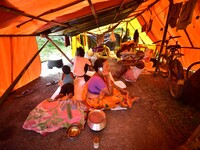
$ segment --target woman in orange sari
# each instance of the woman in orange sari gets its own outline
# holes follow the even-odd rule
[[[86,84],[83,90],[83,99],[90,108],[101,109],[110,109],[114,108],[118,106],[131,108],[133,102],[139,99],[139,97],[133,97],[129,96],[129,92],[128,91],[117,86],[114,83],[111,79],[110,72],[110,68],[109,64],[107,60],[102,58],[98,58],[94,63],[93,67],[96,72],[95,73]]]

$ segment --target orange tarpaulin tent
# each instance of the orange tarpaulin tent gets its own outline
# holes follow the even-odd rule
[[[147,33],[153,42],[163,39],[164,30],[166,23],[166,19],[169,12],[169,5],[171,0],[146,0],[148,1],[140,0],[90,0],[86,1],[82,0],[58,0],[60,1],[46,0],[37,1],[33,0],[2,0],[0,3],[0,63],[2,69],[0,73],[0,78],[4,81],[0,83],[0,96],[2,96],[19,74],[23,73],[22,77],[14,88],[15,89],[19,88],[40,76],[41,68],[41,63],[38,55],[31,64],[29,68],[23,71],[23,69],[38,51],[37,44],[35,38],[35,36],[42,34],[49,35],[58,33],[58,35],[73,36],[92,29],[105,25],[119,22],[126,18],[132,19],[137,18],[143,27],[145,24],[149,25],[151,18],[151,27]],[[179,44],[185,48],[180,49],[185,55],[182,59],[183,65],[186,67],[194,61],[200,60],[200,50],[199,52],[200,44],[199,36],[200,30],[200,21],[199,17],[200,13],[200,0],[188,0],[188,1],[195,2],[194,11],[192,11],[190,23],[185,30],[179,30],[170,27],[168,28],[166,37],[179,35],[182,37],[178,39]],[[172,2],[176,3],[183,2],[184,5],[187,0],[186,0],[175,0]],[[172,40],[172,45],[176,42]]]
[[[0,53],[1,61],[0,60],[1,71],[0,75],[2,82],[0,82],[0,90],[1,96],[5,91],[12,83],[20,73],[34,55],[38,50],[38,49],[35,37],[12,37],[14,38],[7,37],[3,37],[5,38],[0,38],[0,49],[1,49]],[[16,89],[32,81],[40,76],[41,70],[41,62],[39,57],[37,57],[30,66],[24,73],[22,78],[19,81],[15,87],[15,89]]]

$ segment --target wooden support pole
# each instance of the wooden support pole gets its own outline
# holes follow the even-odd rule
[[[3,102],[7,97],[10,93],[21,78],[26,71],[37,56],[42,50],[48,42],[47,40],[42,47],[40,49],[32,58],[24,68],[19,74],[13,82],[4,93],[1,97],[0,100],[0,106]]]
[[[167,17],[165,26],[164,31],[163,37],[160,49],[159,53],[158,62],[156,65],[155,74],[157,73],[159,65],[160,57],[161,53],[162,55],[162,49],[163,51],[164,44],[166,37],[168,29],[169,19],[170,19],[170,15],[169,15],[171,11],[173,3],[173,0],[169,0],[169,4],[170,2],[169,7],[169,8]]]
[[[92,3],[91,0],[87,0],[89,4],[90,8],[95,19],[95,21],[97,25],[97,27],[99,27],[99,23],[97,15]]]
[[[194,47],[194,46],[188,33],[186,30],[186,28],[184,31],[192,47]]]
[[[117,18],[120,13],[120,12],[119,10],[118,13],[117,12],[112,22],[113,23],[114,23],[116,18]],[[125,2],[125,0],[123,0],[123,1],[120,6],[119,9],[120,10],[122,9]]]
[[[73,63],[66,55],[53,41],[53,40],[48,37],[49,36],[44,36],[58,49],[61,53],[62,53],[69,62],[73,65]]]

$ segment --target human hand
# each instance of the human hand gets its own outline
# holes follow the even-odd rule
[[[104,76],[109,75],[110,71],[110,67],[108,65],[107,67],[103,67],[102,69],[102,73]]]
[[[123,64],[123,60],[119,60],[118,63],[119,65]]]
[[[63,81],[61,79],[58,83],[59,86],[62,86],[63,85]]]

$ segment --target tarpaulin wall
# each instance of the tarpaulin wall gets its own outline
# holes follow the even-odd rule
[[[181,36],[181,37],[177,39],[173,39],[169,41],[169,45],[174,45],[178,40],[178,43],[184,48],[181,48],[181,53],[185,53],[185,56],[181,58],[184,67],[186,68],[192,63],[198,61],[200,61],[200,40],[199,36],[200,30],[200,1],[198,0],[190,0],[188,6],[189,7],[187,10],[181,9],[184,13],[183,17],[186,17],[186,21],[182,23],[186,23],[188,24],[185,29],[182,29],[178,28],[179,23],[180,21],[181,13],[175,12],[176,15],[177,13],[177,21],[175,26],[174,27],[169,24],[167,32],[166,39],[167,39],[171,36]],[[141,16],[137,17],[137,18],[140,23],[142,27],[146,27],[146,30],[147,34],[153,42],[160,40],[162,40],[166,23],[167,16],[170,15],[172,19],[174,16],[175,18],[174,11],[169,11],[169,1],[167,0],[161,0],[157,3],[147,11],[144,12]],[[190,13],[187,18],[186,13],[189,12],[190,12]],[[194,3],[197,4],[192,7],[192,3]],[[178,3],[183,1],[176,1]],[[190,11],[193,10],[192,14]],[[185,48],[187,47],[192,47],[190,48]],[[176,8],[175,11],[177,11]]]
[[[0,83],[0,97],[3,94],[16,78],[26,65],[37,52],[38,50],[36,39],[35,37],[0,37],[0,64],[1,68],[0,75],[1,82]],[[22,77],[17,84],[14,89],[16,89],[23,86],[32,81],[40,76],[41,70],[41,63],[40,58],[41,57],[37,56],[30,66],[25,72]]]

